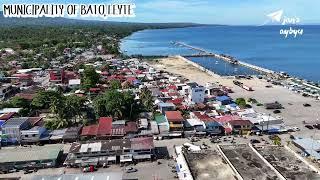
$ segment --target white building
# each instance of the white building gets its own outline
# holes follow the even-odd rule
[[[205,94],[205,88],[202,86],[198,86],[196,87],[192,87],[190,92],[188,96],[188,100],[191,102],[196,103],[202,103],[204,102]]]

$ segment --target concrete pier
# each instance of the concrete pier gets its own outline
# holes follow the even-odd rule
[[[212,57],[223,60],[227,62],[232,64],[236,64],[252,69],[261,73],[267,74],[271,74],[275,73],[274,71],[264,68],[254,65],[241,61],[238,60],[233,57],[221,54],[217,54],[212,52],[209,52],[203,49],[189,45],[185,43],[181,42],[172,42],[176,45],[181,46],[198,51],[199,53],[200,54],[188,55],[183,57]]]

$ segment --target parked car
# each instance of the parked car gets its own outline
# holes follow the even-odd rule
[[[300,128],[296,127],[290,127],[290,129],[289,127],[287,131],[289,132],[293,132],[300,131]]]
[[[274,110],[273,113],[276,114],[281,113],[281,111],[279,110]]]
[[[311,107],[311,105],[307,103],[303,104],[304,107]]]
[[[135,168],[131,167],[127,168],[126,169],[126,173],[131,173],[139,171]]]
[[[314,124],[313,127],[320,130],[320,124]]]
[[[251,139],[250,142],[252,144],[260,143],[260,141],[256,139]]]
[[[306,128],[310,129],[314,129],[313,126],[309,125],[305,125]]]

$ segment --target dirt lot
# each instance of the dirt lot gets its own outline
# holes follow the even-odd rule
[[[220,146],[222,151],[244,179],[259,180],[276,180],[280,179],[274,171],[256,155],[253,151],[248,145],[244,144],[242,145],[228,145]]]
[[[256,148],[258,152],[288,180],[303,180],[320,179],[320,176],[309,168],[307,164],[306,164],[300,160],[290,152],[283,147],[273,146],[264,146],[266,147]]]

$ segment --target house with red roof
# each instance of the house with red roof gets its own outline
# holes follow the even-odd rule
[[[86,126],[85,125],[82,129],[81,136],[84,137],[89,138],[96,137],[99,139],[103,139],[110,138],[112,134],[112,118],[110,117],[100,117],[99,119],[99,123],[97,124]]]
[[[12,83],[16,84],[20,84],[19,85],[24,87],[29,86],[33,84],[33,78],[32,74],[14,74],[13,73],[12,78],[13,76]]]
[[[184,119],[180,111],[165,111],[165,116],[166,118],[169,123],[170,132],[171,131],[183,131],[184,125]]]
[[[101,139],[105,138],[109,138],[111,136],[112,122],[112,118],[110,117],[100,117],[99,119],[99,123],[97,131],[97,138]]]
[[[98,129],[98,125],[96,124],[93,125],[85,126],[82,128],[81,135],[82,137],[89,138],[95,137],[97,134]]]

